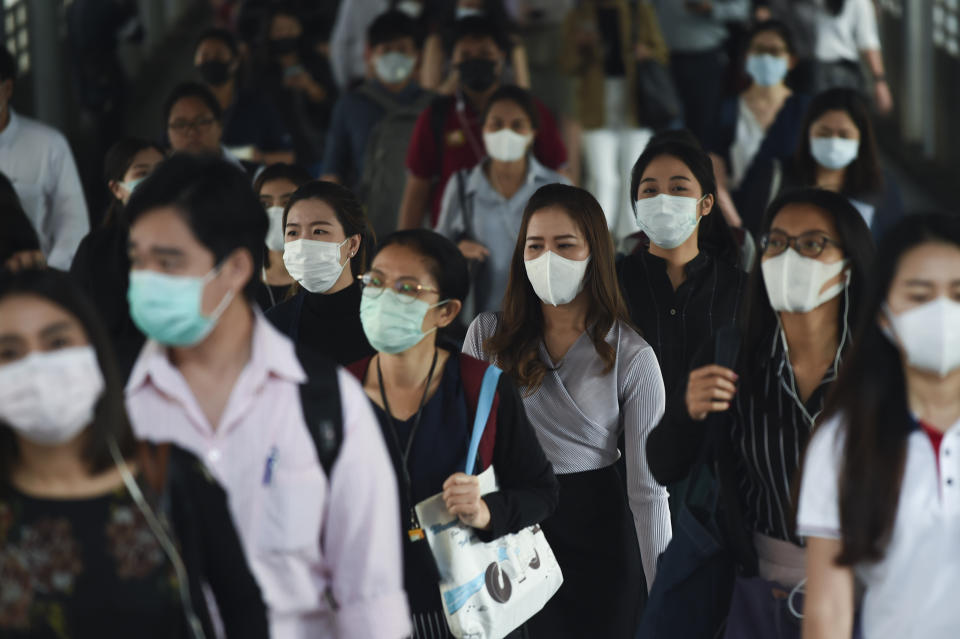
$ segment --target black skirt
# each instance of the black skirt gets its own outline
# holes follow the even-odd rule
[[[530,639],[601,637],[605,639],[634,639],[646,594],[646,587],[634,523],[622,484],[614,466],[602,469],[556,476],[560,484],[560,501],[556,512],[542,523],[543,531],[561,567],[564,583],[542,611],[527,622]]]

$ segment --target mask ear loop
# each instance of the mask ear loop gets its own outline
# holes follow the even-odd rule
[[[194,639],[205,639],[205,634],[199,619],[195,613],[189,590],[188,574],[181,558],[172,540],[146,500],[132,475],[121,454],[115,440],[111,438],[108,442],[109,450],[114,462],[121,474],[124,484],[138,508],[144,516],[149,526],[173,565],[178,581],[181,601],[187,621]]]

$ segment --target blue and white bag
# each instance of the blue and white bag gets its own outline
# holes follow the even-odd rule
[[[440,573],[440,593],[447,622],[452,634],[460,639],[498,639],[506,636],[542,609],[561,586],[563,579],[559,565],[538,524],[486,543],[480,540],[472,528],[463,524],[448,512],[440,493],[417,504],[416,511]],[[466,464],[468,475],[474,469],[477,451],[492,405],[500,370],[490,365],[484,376]],[[478,476],[482,495],[498,491],[494,469],[491,465]]]

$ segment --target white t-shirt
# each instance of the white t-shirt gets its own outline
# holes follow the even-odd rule
[[[855,571],[866,587],[862,610],[864,637],[868,639],[956,639],[960,634],[960,471],[960,424],[959,420],[945,434],[940,449],[940,475],[930,439],[922,429],[915,430],[908,436],[906,465],[892,537],[880,562],[855,565]],[[841,538],[838,492],[839,469],[842,463],[843,432],[841,419],[834,417],[822,425],[812,438],[807,451],[798,509],[798,534],[803,537]]]
[[[740,186],[751,164],[766,136],[767,130],[762,127],[742,96],[738,101],[738,115],[734,140],[730,148],[730,174],[729,185],[733,190]]]
[[[880,43],[875,10],[872,0],[846,0],[844,7],[838,16],[834,16],[823,7],[823,0],[816,0],[820,8],[816,11],[814,56],[820,62],[835,62],[845,60],[858,61],[861,51],[880,49]]]

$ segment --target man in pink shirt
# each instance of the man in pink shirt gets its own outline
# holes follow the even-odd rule
[[[197,454],[228,492],[231,511],[270,612],[271,636],[277,639],[335,638],[400,638],[410,634],[408,607],[403,588],[396,478],[377,423],[360,386],[344,371],[336,371],[342,410],[342,441],[328,476],[321,465],[319,453],[305,421],[299,386],[308,379],[289,340],[271,327],[252,302],[260,271],[267,220],[244,175],[220,159],[175,156],[160,166],[137,190],[129,203],[131,275],[128,296],[132,319],[150,339],[137,361],[127,387],[127,405],[135,431],[142,439],[173,442]]]

